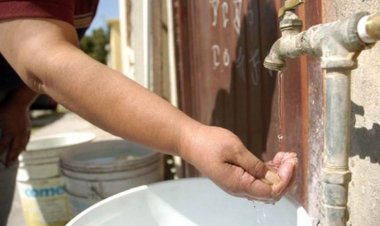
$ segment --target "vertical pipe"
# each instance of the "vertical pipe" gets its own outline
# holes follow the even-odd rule
[[[324,217],[322,226],[346,226],[348,218],[347,209],[348,183],[350,179],[350,173],[348,169],[348,164],[350,140],[350,115],[351,109],[350,86],[350,77],[351,71],[343,68],[327,69],[325,75],[325,87],[324,92],[325,96],[325,129],[324,160],[322,172],[322,178],[324,186],[323,196]]]
[[[334,71],[328,70],[326,71],[325,80],[325,87],[326,123],[325,127],[326,141],[325,140],[326,148],[326,156],[325,163],[327,167],[331,168],[344,169],[348,169],[348,157],[349,135],[349,124],[351,108],[350,97],[350,78],[351,70],[338,70],[334,69]]]

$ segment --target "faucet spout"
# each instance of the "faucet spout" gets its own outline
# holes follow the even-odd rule
[[[281,71],[285,69],[286,67],[286,58],[281,55],[280,52],[280,44],[281,40],[277,40],[273,45],[269,53],[265,59],[264,62],[264,67],[270,70],[275,71]]]
[[[308,33],[304,32],[299,33],[298,31],[287,30],[282,32],[283,36],[274,43],[269,53],[264,61],[264,67],[268,69],[278,71],[282,71],[286,69],[286,60],[289,58],[295,58],[301,55],[308,53],[312,55],[315,55],[314,51],[318,51],[311,48],[310,40],[308,36]]]
[[[294,11],[295,10],[289,10],[285,12],[285,13],[280,23],[280,29],[282,33],[282,37],[275,42],[272,47],[268,55],[264,61],[264,67],[271,70],[280,71],[284,70],[286,67],[286,59],[298,56],[298,55],[302,54],[302,48],[300,48],[299,41],[301,41],[302,33],[300,33],[302,26],[302,22]]]

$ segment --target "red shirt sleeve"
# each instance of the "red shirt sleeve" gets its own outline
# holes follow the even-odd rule
[[[61,20],[74,25],[75,4],[75,0],[0,0],[0,20],[19,18],[49,18],[54,19]]]

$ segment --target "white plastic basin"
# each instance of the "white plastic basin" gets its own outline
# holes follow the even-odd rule
[[[291,200],[284,198],[274,205],[267,204],[255,203],[242,198],[237,198],[229,195],[223,191],[209,180],[204,178],[193,178],[162,182],[157,183],[150,185],[137,187],[115,195],[96,204],[86,210],[77,216],[66,225],[69,226],[177,226],[292,226],[311,226],[310,220],[305,210],[297,205]]]

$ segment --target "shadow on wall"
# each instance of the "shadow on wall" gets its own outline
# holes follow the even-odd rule
[[[364,116],[365,112],[363,106],[358,105],[352,102],[352,135],[351,141],[352,139],[352,145],[351,156],[358,156],[362,159],[369,158],[370,162],[380,164],[380,125],[376,123],[372,125],[372,129],[368,129],[363,127],[355,127],[356,121],[356,115]]]
[[[223,127],[232,131],[238,136],[250,151],[258,157],[262,158],[267,155],[266,150],[266,144],[269,134],[272,115],[272,100],[275,94],[276,76],[271,76],[271,72],[264,68],[262,63],[264,58],[269,50],[271,45],[277,39],[277,35],[266,35],[269,34],[277,34],[277,26],[261,26],[261,21],[265,21],[271,18],[276,18],[277,14],[273,4],[252,0],[248,2],[248,6],[241,5],[242,11],[247,6],[247,12],[241,12],[244,16],[240,25],[239,31],[235,37],[235,31],[220,38],[222,43],[236,43],[236,46],[226,46],[226,48],[234,49],[233,60],[228,72],[230,76],[230,85],[229,90],[221,89],[217,93],[212,114],[212,125]],[[230,18],[226,23],[232,23],[234,18]],[[229,7],[232,13],[235,6],[231,5]]]

